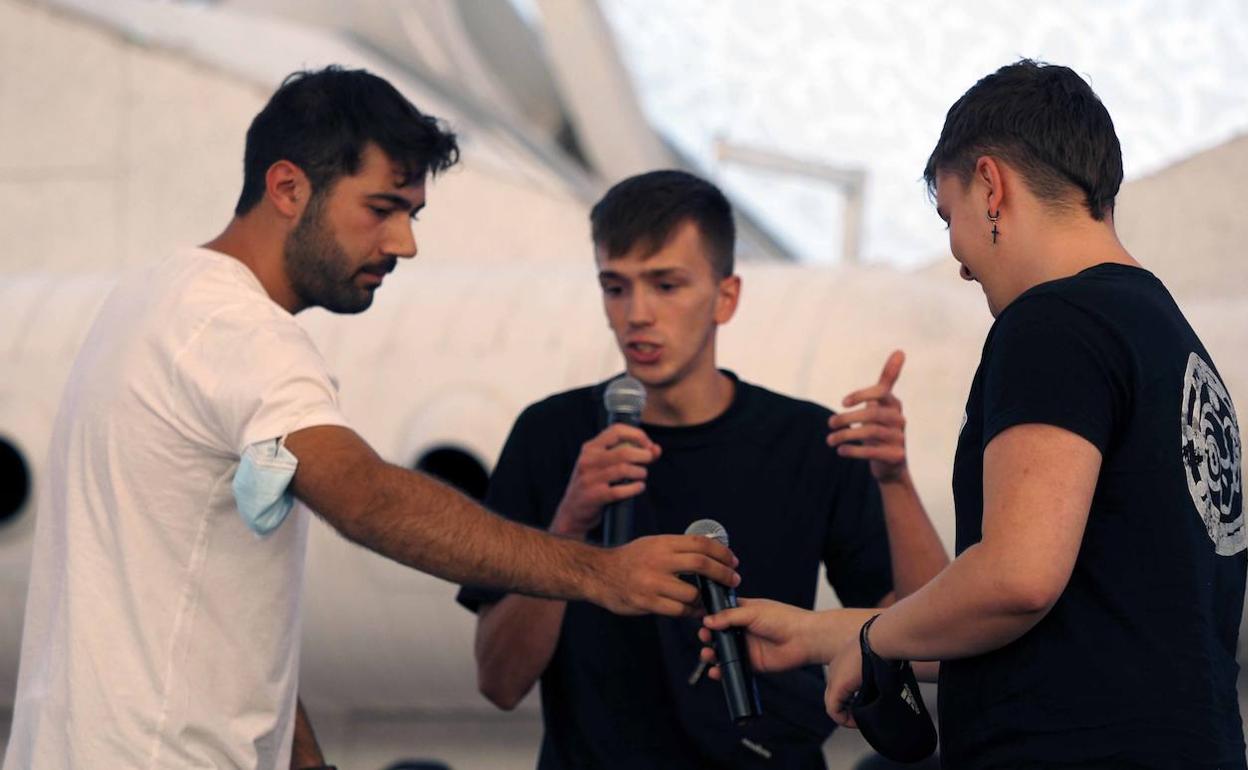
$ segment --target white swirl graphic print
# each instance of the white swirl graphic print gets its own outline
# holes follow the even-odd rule
[[[1194,351],[1189,356],[1185,373],[1181,420],[1182,454],[1189,491],[1196,508],[1219,555],[1230,556],[1248,548],[1248,533],[1244,529],[1242,472],[1242,446],[1235,410],[1225,387],[1211,367]]]

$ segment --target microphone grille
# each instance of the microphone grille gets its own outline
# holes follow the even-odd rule
[[[610,382],[607,387],[604,394],[604,405],[609,413],[621,413],[640,414],[644,408],[646,397],[644,386],[634,377],[627,375],[623,375]]]
[[[718,522],[711,519],[701,519],[694,522],[686,529],[685,534],[690,535],[695,535],[708,537],[716,540],[725,546],[729,546],[729,540],[727,530]]]

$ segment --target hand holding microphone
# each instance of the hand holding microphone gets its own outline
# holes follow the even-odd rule
[[[550,528],[553,533],[582,538],[602,520],[605,511],[610,512],[612,506],[631,499],[644,491],[648,465],[661,455],[660,447],[648,438],[642,430],[627,419],[628,412],[620,411],[621,419],[615,421],[595,437],[583,444],[564,495],[558,507]],[[644,391],[638,387],[644,403]],[[640,406],[635,410],[639,419]]]
[[[710,633],[718,665],[718,677],[723,685],[730,718],[739,724],[760,716],[762,711],[757,688],[752,671],[744,633],[738,628],[724,628]],[[695,575],[703,603],[708,613],[715,614],[737,607],[737,600],[734,589],[699,575]],[[728,547],[728,533],[719,523],[709,519],[701,519],[690,525],[684,534],[706,536]]]

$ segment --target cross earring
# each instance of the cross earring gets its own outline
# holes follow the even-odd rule
[[[995,216],[989,209],[987,212],[987,218],[993,225],[991,232],[993,245],[996,245],[999,232],[997,227],[997,223],[1000,217],[1000,211],[999,208]]]

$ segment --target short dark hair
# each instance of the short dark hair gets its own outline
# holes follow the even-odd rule
[[[1033,193],[1043,201],[1060,206],[1069,201],[1072,192],[1081,191],[1088,211],[1095,220],[1101,220],[1111,211],[1123,177],[1121,147],[1108,111],[1086,81],[1068,68],[1023,58],[979,80],[948,111],[941,135],[925,166],[924,177],[930,193],[934,193],[938,173],[954,172],[964,184],[970,182],[977,157],[985,155],[1000,157],[1018,170]]]
[[[234,214],[245,215],[264,197],[266,171],[277,161],[286,160],[298,166],[309,178],[314,194],[325,193],[338,177],[357,173],[364,148],[369,142],[375,143],[390,159],[404,168],[406,183],[445,170],[457,162],[459,155],[456,137],[435,118],[422,113],[389,82],[366,71],[331,66],[317,71],[299,71],[288,76],[251,124],[246,137],[243,186]]]
[[[694,222],[707,246],[712,269],[721,278],[733,275],[734,266],[735,228],[731,206],[723,193],[713,184],[692,174],[677,170],[658,170],[630,177],[612,186],[591,211],[592,238],[595,245],[604,249],[608,258],[623,256],[638,245],[652,254],[665,245],[678,225],[687,220]]]

